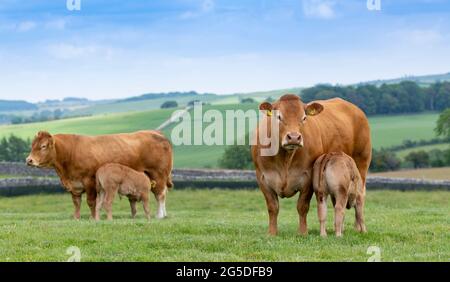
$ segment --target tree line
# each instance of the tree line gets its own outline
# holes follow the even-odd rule
[[[314,100],[331,99],[329,98],[339,97],[355,104],[363,110],[367,115],[384,114],[415,113],[425,111],[441,111],[450,107],[450,82],[437,82],[425,87],[420,87],[417,83],[410,81],[406,81],[396,84],[384,84],[378,87],[373,85],[341,86],[319,85],[305,89],[301,93],[302,101],[309,102]]]
[[[25,140],[13,135],[7,137],[3,137],[0,141],[0,161],[17,162],[25,162],[25,159],[30,151],[31,143],[30,139]]]

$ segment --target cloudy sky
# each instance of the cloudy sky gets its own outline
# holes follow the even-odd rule
[[[381,11],[368,11],[366,0],[157,0],[148,1],[81,0],[81,10],[68,11],[65,0],[0,0],[0,99],[23,99],[34,101],[74,96],[95,99],[125,97],[149,92],[188,91],[230,93],[314,85],[321,82],[344,84],[377,79],[450,72],[450,0],[381,0]]]

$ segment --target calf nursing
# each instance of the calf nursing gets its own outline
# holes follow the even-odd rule
[[[315,162],[313,169],[313,185],[318,207],[318,215],[320,223],[320,236],[326,236],[326,225],[325,227],[327,208],[327,196],[330,194],[335,211],[335,230],[336,236],[342,236],[345,208],[349,209],[355,207],[355,227],[358,232],[366,232],[363,213],[365,197],[365,188],[361,176],[353,159],[343,152],[334,152],[321,155]]]
[[[96,210],[95,220],[100,220],[100,211],[102,207],[107,211],[107,220],[112,220],[112,205],[114,198],[117,193],[121,196],[127,196],[130,203],[132,217],[134,218],[136,214],[136,202],[142,201],[145,214],[148,220],[150,220],[149,197],[150,190],[155,187],[156,183],[154,180],[150,180],[148,176],[145,173],[136,171],[126,166],[118,164],[106,164],[98,169],[96,176],[97,189]]]

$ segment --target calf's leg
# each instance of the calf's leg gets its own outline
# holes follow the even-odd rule
[[[142,197],[143,208],[146,216],[147,220],[150,220],[150,214],[149,203],[149,199],[148,195],[144,195],[146,196]]]
[[[105,190],[104,192],[103,190],[99,192],[97,196],[96,203],[95,220],[99,221],[100,219],[101,208],[102,208],[105,196]]]
[[[132,199],[129,199],[131,210],[131,217],[134,219],[136,215],[137,212],[136,207],[136,200]]]
[[[316,193],[317,204],[319,223],[320,221],[320,235],[324,237],[328,236],[327,235],[326,230],[326,226],[327,206],[327,195],[326,195],[322,193]]]
[[[110,191],[107,191],[105,196],[105,200],[104,207],[107,213],[107,220],[111,220],[113,219],[112,214],[112,206],[115,195],[116,194]]]
[[[356,201],[355,212],[355,227],[358,232],[367,232],[366,225],[365,227],[364,212],[364,206],[365,200],[364,195],[357,195]]]
[[[345,211],[346,206],[347,202],[347,195],[345,194],[339,194],[336,196],[335,215],[335,233],[337,237],[341,237],[342,235],[343,230],[343,226]]]
[[[80,218],[80,210],[82,198],[81,199],[81,194],[76,194],[72,193],[72,199],[74,206],[75,210],[74,211],[74,216],[73,214],[74,219],[79,220]]]

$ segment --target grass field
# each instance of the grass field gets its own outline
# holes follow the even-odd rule
[[[329,209],[327,238],[320,238],[314,200],[308,217],[310,234],[306,237],[297,235],[297,225],[296,198],[282,200],[279,221],[280,234],[276,237],[267,236],[267,216],[263,196],[257,190],[175,190],[169,194],[167,205],[169,217],[163,220],[152,219],[149,224],[142,218],[142,207],[138,208],[138,219],[130,220],[128,201],[116,199],[114,206],[115,221],[111,222],[102,221],[97,223],[88,219],[88,207],[83,201],[81,221],[75,221],[70,218],[72,207],[70,196],[66,194],[30,196],[11,198],[0,198],[0,261],[65,261],[70,257],[65,253],[68,247],[75,246],[81,249],[81,261],[367,261],[370,255],[366,253],[369,246],[378,246],[381,250],[381,261],[450,261],[450,192],[405,192],[369,191],[367,195],[366,218],[368,234],[360,234],[353,231],[354,211],[347,211],[346,226],[343,239],[332,236],[332,213]],[[154,214],[155,204],[151,205]]]
[[[436,126],[436,122],[438,118],[438,113],[424,113],[422,114],[401,115],[389,116],[375,116],[369,118],[372,135],[372,143],[375,148],[386,147],[401,144],[405,139],[416,140],[427,140],[435,137],[434,129]]]
[[[375,173],[371,174],[372,176],[395,177],[408,178],[431,179],[450,180],[450,167],[445,167],[441,168],[433,168],[417,169],[405,170],[386,172],[379,173]]]
[[[442,150],[449,149],[450,147],[450,143],[445,143],[441,144],[438,144],[423,146],[401,150],[395,152],[397,156],[403,159],[405,157],[409,154],[409,153],[423,150],[424,151],[428,152],[435,149]]]
[[[32,138],[40,130],[47,130],[53,133],[70,133],[94,135],[127,132],[145,129],[154,129],[166,120],[174,110],[169,109],[141,112],[135,112],[116,114],[101,115],[39,123],[4,126],[0,126],[0,137],[7,136],[13,134],[23,138]],[[373,144],[374,148],[386,147],[400,144],[406,139],[414,140],[429,139],[435,136],[433,130],[438,117],[438,113],[426,113],[422,114],[369,117],[371,127]],[[188,167],[193,168],[218,167],[218,162],[226,146],[202,146],[175,146],[174,150],[175,154],[174,165],[179,168]],[[227,110],[241,109],[245,111],[258,108],[258,103],[251,104],[228,104],[203,106],[203,112],[210,109],[219,110],[222,114]],[[174,126],[170,126],[163,131],[169,139]],[[229,138],[228,130],[223,138]]]

